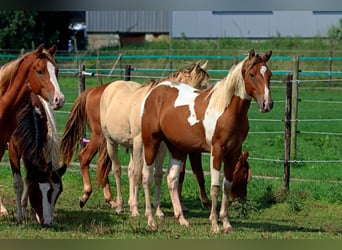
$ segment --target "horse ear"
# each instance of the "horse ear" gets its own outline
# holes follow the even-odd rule
[[[44,44],[40,44],[42,45],[39,45],[37,49],[35,51],[36,55],[38,56],[42,53],[44,48]]]
[[[269,51],[264,55],[264,59],[266,63],[269,59],[270,59],[272,54],[272,50]]]
[[[199,61],[197,62],[193,65],[189,71],[190,72],[195,71],[196,73],[200,72],[200,67],[201,69],[200,62]]]
[[[248,54],[248,56],[249,60],[253,58],[254,56],[255,58],[255,51],[253,48]]]
[[[64,163],[63,166],[57,169],[57,171],[59,175],[59,176],[63,176],[65,174],[67,167],[66,163],[65,165]]]
[[[247,184],[248,182],[249,184],[252,179],[252,174],[250,168],[248,169],[248,173]]]
[[[206,70],[208,62],[208,60],[206,60],[201,66],[200,65],[201,69]]]
[[[48,53],[52,56],[54,56],[57,50],[57,46],[54,44],[49,48]]]
[[[242,156],[245,161],[246,161],[249,155],[249,150],[246,150],[243,154],[243,156]]]

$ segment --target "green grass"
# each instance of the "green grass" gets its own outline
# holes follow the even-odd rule
[[[342,163],[321,161],[338,161],[342,159],[342,150],[341,121],[328,122],[316,121],[318,119],[341,119],[342,88],[337,80],[333,88],[328,88],[325,82],[302,82],[299,87],[298,126],[296,162],[291,164],[290,193],[284,192],[283,188],[284,163],[284,117],[285,87],[284,79],[279,76],[271,79],[280,81],[272,82],[272,94],[275,104],[273,111],[265,114],[258,113],[254,100],[249,111],[250,125],[250,132],[242,148],[250,150],[249,162],[252,170],[253,178],[248,187],[248,202],[243,205],[229,206],[230,220],[235,232],[229,235],[222,234],[214,235],[210,233],[209,210],[201,207],[196,183],[190,171],[186,176],[183,191],[184,202],[191,210],[185,215],[190,223],[190,228],[181,227],[173,217],[172,207],[165,179],[163,179],[162,206],[167,217],[162,220],[157,219],[158,229],[151,232],[144,216],[144,195],[140,189],[140,218],[130,218],[127,204],[128,194],[127,168],[123,168],[123,193],[125,202],[125,210],[123,214],[117,215],[103,200],[102,190],[96,187],[86,206],[82,210],[78,206],[78,199],[81,195],[83,186],[76,155],[74,165],[70,166],[63,178],[64,190],[56,206],[55,223],[52,228],[43,230],[27,222],[22,225],[16,226],[14,194],[11,174],[6,153],[0,164],[0,190],[3,201],[10,213],[8,217],[0,218],[0,238],[24,238],[83,239],[87,238],[146,239],[342,239]],[[57,114],[58,129],[60,136],[63,132],[65,121],[72,104],[78,93],[78,77],[61,75],[59,81],[66,98],[66,104]],[[275,46],[275,51],[280,47],[280,39],[253,44],[258,49]],[[294,47],[290,55],[309,42],[292,42],[285,39],[287,44],[284,48]],[[206,189],[209,194],[210,178],[207,174],[209,157],[204,153],[203,162],[206,173]],[[119,158],[125,166],[129,160],[128,155],[121,149]],[[222,41],[220,47],[238,46],[236,41]],[[87,87],[98,85],[96,78],[86,78]],[[113,176],[109,176],[114,196],[115,194],[115,185]],[[92,183],[95,184],[95,168],[91,167]],[[246,40],[239,47],[251,47],[251,42]],[[119,78],[103,77],[103,82],[111,81]],[[279,67],[276,61],[271,62],[271,69]],[[198,49],[203,47],[205,43],[198,42]],[[330,134],[312,134],[312,132],[324,132]],[[322,42],[322,49],[326,49],[326,43]],[[146,79],[133,79],[141,83]],[[314,46],[309,45],[308,50],[314,50]],[[178,62],[184,67],[188,62]]]

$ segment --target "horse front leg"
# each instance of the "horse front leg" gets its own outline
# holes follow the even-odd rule
[[[24,186],[23,180],[21,175],[20,166],[20,156],[15,145],[11,142],[10,141],[8,150],[9,154],[9,158],[12,172],[13,176],[13,185],[14,191],[16,195],[16,215],[17,223],[21,224],[23,221],[23,215],[22,198]]]
[[[178,190],[179,178],[180,171],[183,165],[184,165],[184,161],[186,156],[186,154],[182,154],[182,156],[180,157],[175,158],[171,152],[167,177],[167,181],[168,187],[170,194],[174,211],[175,218],[179,221],[180,225],[186,226],[187,227],[189,226],[189,222],[185,219],[180,201]],[[179,160],[176,158],[180,158],[184,160]]]
[[[147,165],[145,162],[142,171],[142,185],[144,189],[145,197],[145,216],[147,217],[148,221],[148,226],[153,230],[155,230],[157,227],[155,220],[154,220],[152,212],[150,192],[151,188],[153,171],[153,165]]]
[[[220,190],[220,170],[221,160],[219,156],[221,151],[220,150],[220,145],[216,145],[216,146],[217,147],[213,146],[210,158],[210,165],[211,183],[211,187],[210,192],[212,200],[212,203],[211,210],[209,218],[211,222],[211,231],[214,233],[219,233],[220,230],[218,225],[217,210],[217,205],[218,197]]]
[[[229,222],[228,217],[228,200],[229,194],[232,188],[232,185],[233,183],[224,178],[223,183],[223,192],[221,205],[220,214],[220,219],[223,223],[223,229],[224,233],[231,233],[233,230],[233,228]]]
[[[130,161],[128,167],[128,171],[129,191],[129,198],[128,203],[130,208],[131,216],[134,217],[139,216],[138,205],[138,187],[134,182],[134,170],[135,162],[133,156],[134,153],[130,153]],[[136,164],[141,164],[141,162],[140,162]]]

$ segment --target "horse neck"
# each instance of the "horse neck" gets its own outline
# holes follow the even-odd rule
[[[0,101],[2,108],[3,106],[2,111],[7,112],[16,112],[18,109],[29,95],[31,91],[27,81],[28,76],[30,68],[30,63],[27,63],[27,66],[22,65],[22,63],[21,63],[15,76],[13,80],[11,80],[5,92],[1,97]]]

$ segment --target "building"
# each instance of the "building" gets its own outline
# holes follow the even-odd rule
[[[308,38],[317,36],[326,37],[328,29],[333,25],[339,25],[339,19],[342,18],[342,11],[86,11],[86,22],[88,38],[88,48],[92,49],[104,46],[115,46],[123,44],[130,41],[141,41],[165,38],[165,37],[178,38],[184,37],[191,38],[221,38],[225,37],[234,38],[241,38],[262,39],[279,36],[281,37],[294,36]]]

